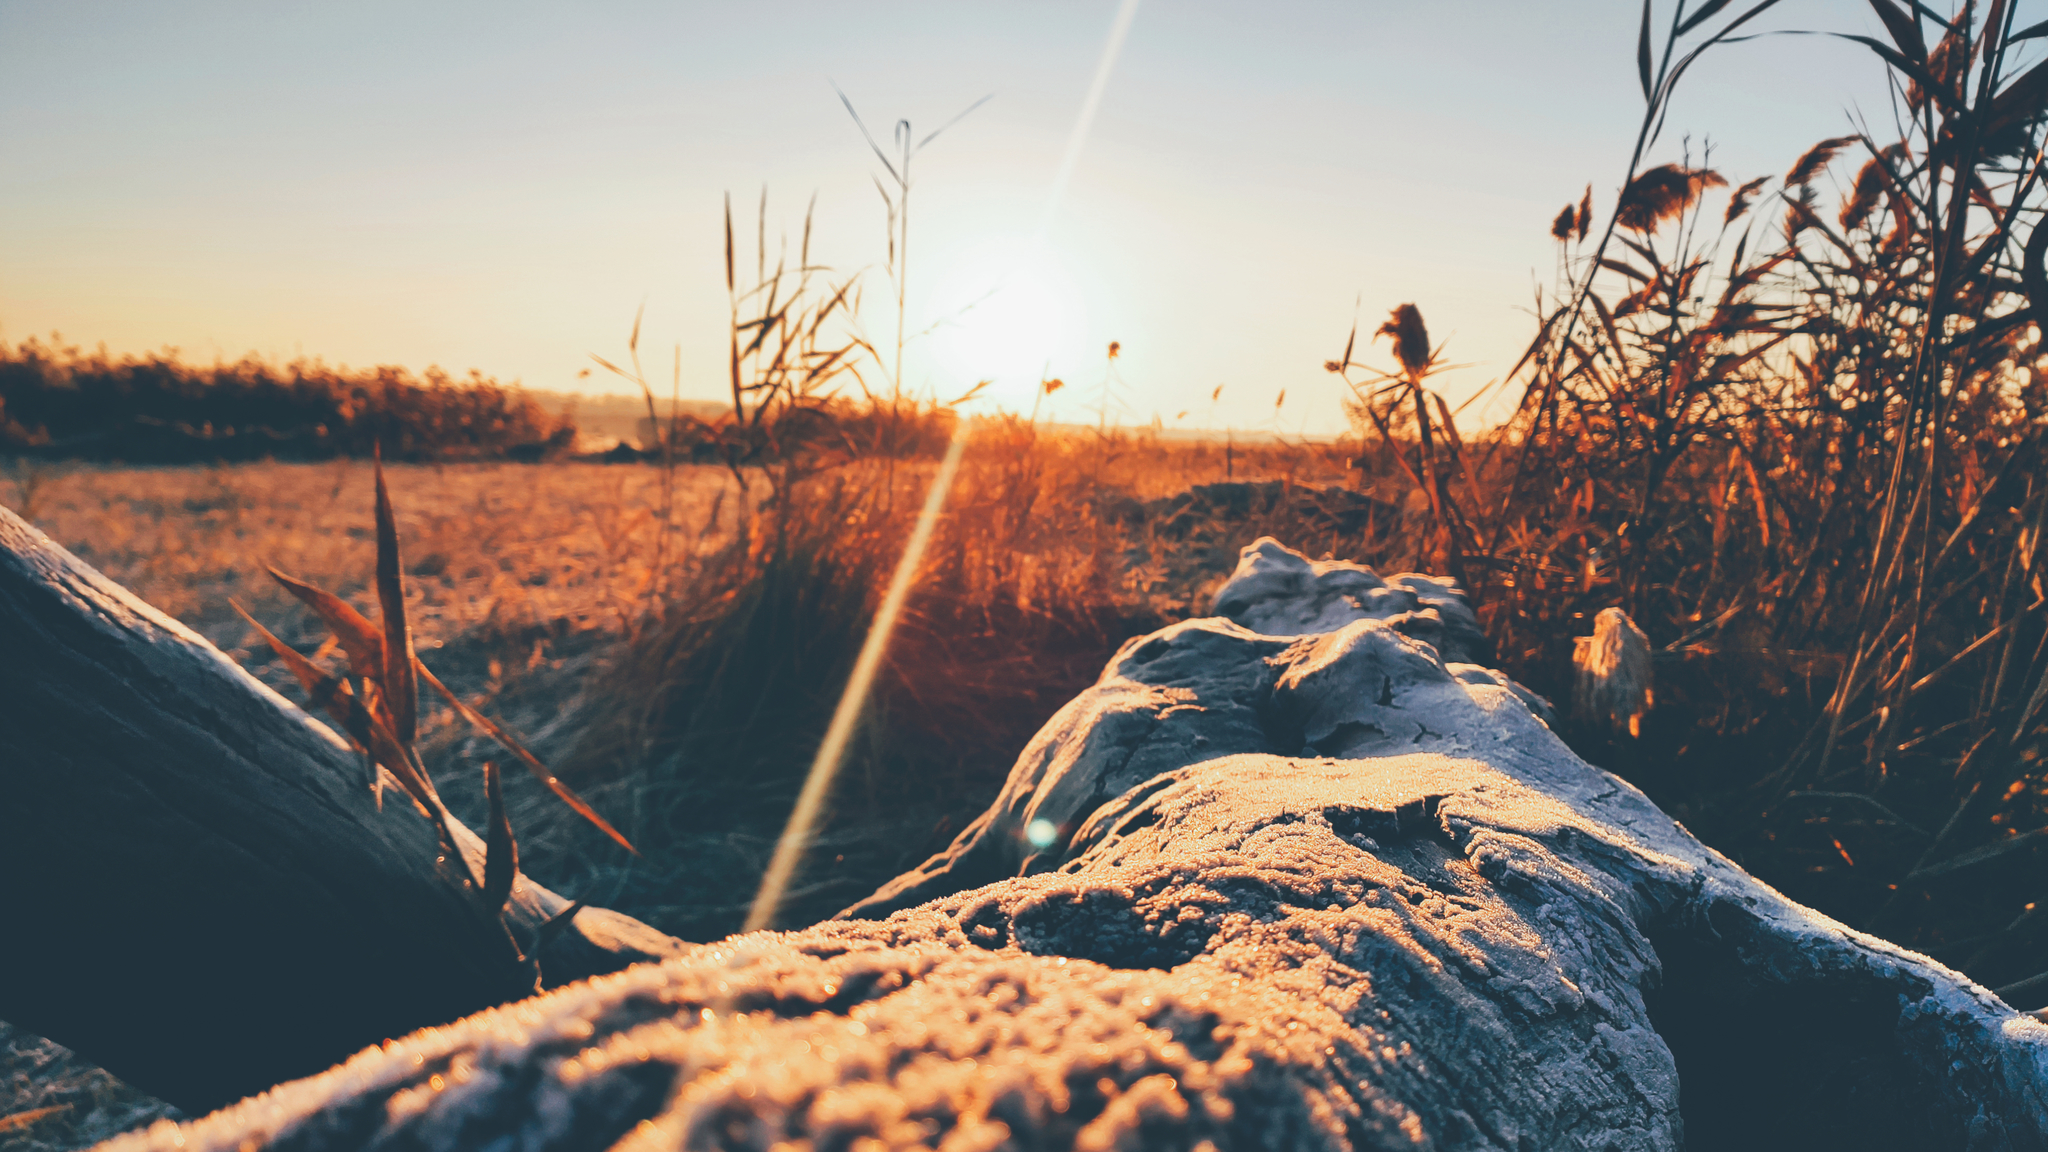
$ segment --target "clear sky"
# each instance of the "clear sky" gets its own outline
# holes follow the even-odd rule
[[[0,0],[0,338],[48,334],[125,353],[172,345],[201,362],[245,354],[480,371],[542,389],[613,389],[589,355],[620,359],[636,309],[646,306],[642,351],[663,379],[680,343],[684,395],[717,399],[725,390],[720,211],[729,190],[746,232],[765,184],[770,235],[797,237],[806,200],[817,194],[816,257],[845,272],[869,268],[864,322],[871,336],[892,332],[878,166],[832,90],[840,86],[881,136],[902,117],[923,133],[989,92],[994,98],[931,145],[916,166],[909,277],[911,327],[941,324],[908,358],[905,383],[947,397],[990,375],[996,403],[1026,408],[1042,366],[1074,385],[1054,398],[1061,419],[1093,419],[1108,340],[1121,341],[1119,418],[1184,426],[1276,427],[1292,432],[1341,428],[1339,385],[1320,365],[1339,353],[1357,305],[1369,332],[1394,305],[1413,300],[1463,370],[1445,381],[1454,399],[1506,370],[1529,336],[1532,288],[1555,268],[1549,220],[1590,181],[1601,208],[1611,205],[1640,116],[1634,0],[1206,3],[1146,0],[1138,7],[1062,200],[1046,218],[1053,179],[1118,11],[1118,0],[951,0],[945,3],[262,3]],[[1654,162],[1678,158],[1682,135],[1715,143],[1714,162],[1732,181],[1781,172],[1815,139],[1845,131],[1851,109],[1887,116],[1881,66],[1864,47],[1823,37],[1781,37],[1716,49],[1686,81]],[[1786,0],[1762,27],[1879,33],[1863,2]]]

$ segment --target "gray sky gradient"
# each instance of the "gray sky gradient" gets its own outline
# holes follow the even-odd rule
[[[910,319],[914,329],[1005,283],[984,308],[916,346],[905,382],[947,396],[990,374],[999,404],[1026,408],[1041,364],[1075,385],[1055,398],[1061,418],[1090,419],[1108,340],[1122,341],[1123,420],[1237,427],[1276,426],[1290,431],[1340,428],[1339,385],[1320,365],[1340,351],[1358,301],[1368,330],[1400,302],[1415,301],[1464,370],[1445,382],[1455,398],[1505,370],[1529,335],[1532,287],[1554,274],[1549,219],[1591,181],[1599,206],[1611,205],[1640,113],[1633,3],[1337,0],[1253,5],[1147,0],[1140,8],[1033,270],[1005,282],[1035,230],[1117,8],[1116,0],[949,3],[358,3],[330,5],[3,1],[0,19],[0,338],[49,334],[123,353],[170,345],[199,360],[256,354],[481,371],[544,388],[614,387],[583,372],[592,353],[619,358],[636,309],[647,304],[643,354],[664,369],[681,343],[685,395],[716,398],[724,391],[720,202],[731,191],[746,231],[765,184],[771,235],[798,232],[805,201],[818,194],[817,256],[845,272],[868,267],[868,331],[891,332],[876,164],[831,90],[838,83],[882,138],[899,116],[928,131],[986,92],[996,96],[920,156],[913,202]],[[1806,145],[1846,129],[1851,109],[1889,118],[1881,67],[1864,47],[1821,37],[1786,37],[1717,49],[1684,84],[1655,163],[1707,138],[1730,181],[1783,172]],[[1768,26],[1877,33],[1866,5],[1846,0],[1786,0]]]

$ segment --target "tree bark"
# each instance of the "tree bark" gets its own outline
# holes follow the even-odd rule
[[[423,1032],[204,1119],[125,1137],[115,1149],[439,1147],[616,1148],[851,1146],[974,1148],[2042,1148],[2048,1145],[2048,1027],[1937,964],[1791,903],[1699,843],[1628,784],[1573,757],[1541,719],[1542,704],[1495,672],[1442,657],[1469,640],[1469,612],[1445,582],[1317,563],[1261,540],[1217,598],[1222,614],[1136,639],[1027,746],[996,804],[946,852],[852,911],[859,916],[792,933],[750,933]]]
[[[103,577],[0,508],[0,878],[0,1017],[53,1038],[186,1111],[202,1110],[325,1067],[358,1048],[534,992],[536,971],[514,949],[568,902],[520,876],[506,932],[444,864],[433,828],[395,788],[380,811],[372,802],[361,761],[330,731],[248,675],[204,640]],[[681,944],[615,913],[583,910],[539,956],[550,985],[678,950]],[[458,826],[457,836],[480,858],[478,839]]]

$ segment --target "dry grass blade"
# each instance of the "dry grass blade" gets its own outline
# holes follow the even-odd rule
[[[939,128],[926,135],[923,139],[919,140],[913,151],[920,150],[930,143],[941,133],[955,124],[993,98],[994,93],[990,93],[977,100]]]
[[[1588,291],[1586,295],[1587,300],[1591,303],[1606,335],[1612,347],[1619,349],[1622,345],[1615,322],[1613,314],[1603,300],[1595,293]]]
[[[1653,91],[1651,65],[1651,27],[1652,7],[1651,0],[1644,0],[1637,47],[1637,60],[1640,84],[1646,100],[1653,100]]]
[[[382,681],[384,673],[383,661],[384,641],[376,627],[345,601],[311,584],[286,575],[275,568],[266,566],[266,571],[291,594],[318,614],[348,655],[352,674]]]
[[[2040,993],[2048,990],[2048,972],[2044,972],[2014,983],[1998,987],[1993,993],[2009,1004],[2020,1003],[2033,999]],[[2048,1007],[2027,1013],[2037,1018],[2048,1022]]]
[[[536,929],[532,951],[536,954],[544,952],[553,939],[573,923],[576,914],[586,907],[584,901],[578,899],[545,921]]]
[[[594,811],[592,807],[559,779],[532,753],[500,726],[465,703],[423,664],[414,660],[419,675],[470,723],[496,740],[519,760],[535,778],[572,809],[615,842],[636,856],[641,854],[621,833]]]
[[[373,682],[381,682],[383,639],[372,624],[345,601],[311,584],[288,576],[274,568],[266,566],[267,570],[281,586],[317,613],[328,626],[334,638],[348,655],[352,672],[365,680],[366,706],[371,715],[377,715],[377,701],[369,696]],[[375,756],[367,753],[367,741],[358,738],[358,743],[366,748],[366,777],[374,800],[380,812],[382,803],[382,779],[377,770]]]
[[[416,736],[417,710],[417,685],[413,670],[413,648],[405,611],[401,561],[394,515],[378,454],[375,463],[376,583],[384,624],[384,702],[392,718],[394,733],[402,745],[409,747]]]
[[[371,793],[375,809],[382,813],[383,785],[381,773],[374,757],[366,748],[359,745],[358,750],[362,760],[365,774],[365,782]]]
[[[2048,674],[2044,674],[2040,679],[2022,712],[2020,720],[2014,730],[2011,742],[2016,745],[2031,725],[2035,716],[2041,711],[2044,703],[2048,703]]]
[[[12,1131],[25,1128],[42,1120],[67,1112],[72,1108],[71,1104],[65,1103],[0,1116],[0,1133]]]
[[[1453,463],[1462,469],[1465,452],[1464,441],[1455,424],[1454,414],[1441,394],[1433,392],[1429,394],[1435,403],[1439,418],[1438,426],[1442,431],[1451,450]]]
[[[1618,237],[1619,242],[1646,260],[1651,268],[1661,271],[1664,266],[1664,262],[1654,250],[1647,245],[1626,237]]]
[[[517,842],[511,828],[503,796],[499,771],[495,763],[486,761],[483,766],[486,793],[489,806],[489,821],[483,894],[486,907],[495,914],[501,913],[510,897],[519,865]]]
[[[1871,0],[1871,7],[1885,25],[1900,52],[1908,59],[1916,63],[1926,60],[1926,48],[1917,23],[1905,10],[1891,0]]]
[[[849,97],[834,84],[834,90],[839,96],[850,115],[854,120],[874,153],[892,177],[900,183],[904,180],[898,174],[895,166],[879,146],[851,102]]]
[[[438,800],[430,781],[419,770],[389,729],[372,709],[361,706],[345,681],[327,674],[255,620],[239,602],[230,599],[231,606],[253,627],[300,682],[314,705],[328,712],[360,746],[368,748],[377,761],[387,766],[428,817],[440,824]]]
[[[1643,271],[1621,260],[1603,256],[1597,260],[1598,265],[1643,283],[1651,283],[1659,278],[1653,273]]]
[[[362,756],[367,784],[371,792],[376,810],[382,812],[383,784],[377,756],[372,751],[366,723],[358,718],[349,718],[342,721]],[[378,698],[377,681],[365,678],[361,682],[365,716],[380,720],[388,730],[389,722],[382,712]],[[360,733],[355,730],[359,727],[365,729]]]
[[[1997,628],[1980,637],[1936,669],[1912,684],[1906,693],[1905,698],[1912,698],[1944,677],[1985,646],[2011,631],[2038,611],[2048,600],[2038,600]]]
[[[2005,859],[2016,853],[2032,849],[2048,839],[2048,829],[2038,829],[1996,841],[1990,844],[1916,869],[1905,877],[1905,883],[1918,883],[1961,872]]]
[[[1681,36],[1691,31],[1723,10],[1732,0],[1708,0],[1701,8],[1688,17],[1678,26],[1677,33]]]

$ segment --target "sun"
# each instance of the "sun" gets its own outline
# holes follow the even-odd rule
[[[1055,371],[1082,333],[1084,311],[1079,286],[1049,251],[1018,241],[991,241],[961,254],[938,279],[939,322],[932,334],[935,365],[946,377],[967,385],[981,380],[994,380],[996,396],[1009,401],[1029,396],[1050,363]]]

